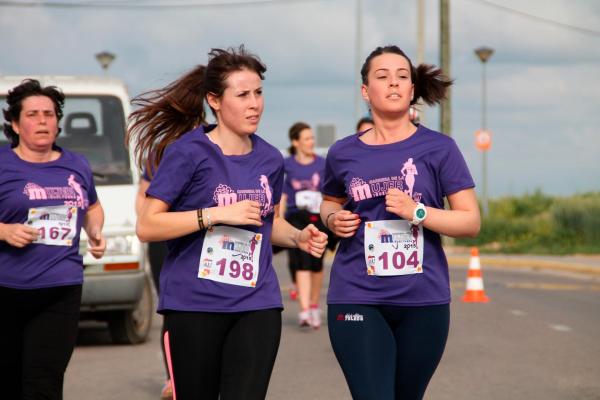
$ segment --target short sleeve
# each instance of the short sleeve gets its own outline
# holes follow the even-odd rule
[[[340,170],[335,168],[335,158],[333,154],[331,154],[331,149],[330,152],[327,156],[325,162],[325,166],[324,179],[322,189],[322,194],[337,197],[345,197],[347,196],[343,182],[337,174]]]
[[[465,189],[474,188],[475,185],[467,165],[462,154],[459,149],[454,140],[451,140],[447,148],[447,153],[441,162],[439,174],[442,191],[444,197]]]
[[[191,158],[182,153],[176,146],[172,145],[167,148],[155,174],[145,195],[159,199],[172,206],[179,197],[186,189],[188,185],[191,181],[195,171],[196,165]]]
[[[98,201],[97,191],[96,191],[94,179],[92,169],[90,164],[86,157],[82,155],[78,155],[80,158],[82,164],[84,165],[85,177],[87,189],[88,202],[90,206],[94,204]]]
[[[152,181],[152,179],[150,175],[154,176],[156,172],[156,168],[153,162],[153,156],[148,157],[150,162],[148,162],[144,163],[144,167],[142,171],[142,178],[148,182]],[[150,168],[148,171],[148,163]],[[155,154],[154,152],[151,154]]]
[[[274,204],[276,205],[280,203],[284,184],[284,175],[285,177],[283,162],[280,162],[278,167],[274,175],[273,183],[272,187],[274,192]]]
[[[283,189],[283,193],[287,195],[288,197],[289,198],[294,195],[294,190],[291,184],[290,171],[291,169],[286,159],[285,161],[284,159],[284,178]]]

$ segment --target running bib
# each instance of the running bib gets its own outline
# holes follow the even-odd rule
[[[297,208],[301,209],[305,209],[313,214],[318,214],[320,211],[320,207],[322,200],[322,194],[317,191],[305,190],[296,192],[295,197],[295,201]]]
[[[28,217],[26,224],[34,228],[38,229],[38,239],[33,242],[34,243],[57,246],[71,246],[77,232],[77,215],[78,211],[77,207],[61,205],[59,206],[51,206],[35,208],[29,208]]]
[[[262,235],[242,229],[228,226],[216,226],[206,233],[203,244],[198,274],[198,278],[211,280],[228,284],[250,287],[255,287],[259,272],[259,260],[262,241]]]
[[[405,220],[383,220],[379,221],[369,221],[365,223],[364,236],[364,251],[368,274],[379,276],[392,276],[422,273],[423,249],[424,243],[422,225],[413,225]]]

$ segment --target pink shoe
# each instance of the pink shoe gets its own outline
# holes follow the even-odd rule
[[[315,307],[310,309],[310,324],[313,329],[319,329],[321,325],[321,309],[317,307]]]
[[[306,327],[311,326],[310,316],[310,312],[307,310],[303,311],[302,310],[299,314],[299,326],[302,327]]]
[[[289,294],[290,300],[295,301],[297,300],[298,294],[296,287],[295,286],[289,289]]]
[[[165,383],[161,391],[161,400],[172,400],[173,398],[173,392],[172,383],[170,379],[165,382]]]

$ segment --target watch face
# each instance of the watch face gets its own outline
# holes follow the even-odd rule
[[[421,209],[418,209],[416,212],[416,216],[420,219],[424,218],[425,216],[425,210]]]

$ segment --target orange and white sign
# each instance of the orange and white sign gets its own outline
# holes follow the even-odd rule
[[[483,151],[487,151],[490,149],[491,145],[491,132],[487,130],[477,130],[475,133],[475,144],[478,150]]]

